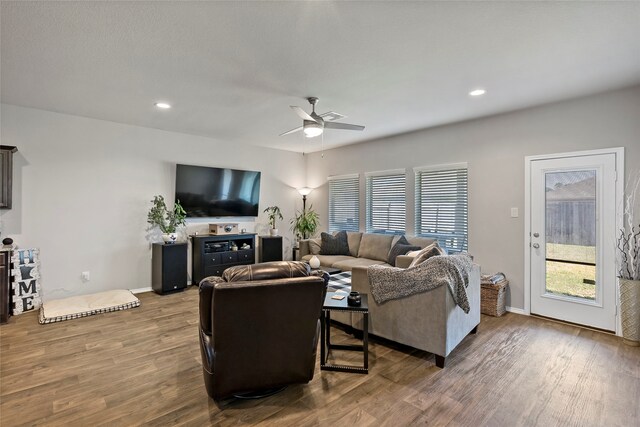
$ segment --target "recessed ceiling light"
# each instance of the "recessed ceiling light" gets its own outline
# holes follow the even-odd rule
[[[486,92],[486,90],[482,89],[475,89],[477,90],[470,91],[469,94],[471,96],[480,96],[485,94]]]
[[[171,105],[167,103],[163,102],[156,102],[155,105],[158,108],[163,109],[167,109],[171,108]]]

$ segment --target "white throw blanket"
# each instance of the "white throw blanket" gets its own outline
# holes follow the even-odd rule
[[[376,265],[370,266],[367,270],[371,291],[376,303],[380,304],[392,299],[396,299],[435,289],[443,285],[447,285],[456,304],[461,307],[464,312],[468,313],[470,309],[466,291],[469,281],[469,276],[472,266],[472,261],[469,255],[465,254],[453,255],[435,256],[418,265],[406,269]]]

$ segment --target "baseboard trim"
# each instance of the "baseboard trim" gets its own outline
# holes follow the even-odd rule
[[[144,287],[142,288],[130,289],[130,290],[133,294],[137,294],[142,293],[149,292],[153,291],[151,287]]]
[[[524,310],[524,309],[517,308],[506,306],[506,311],[517,314],[523,315],[527,315],[527,314]]]

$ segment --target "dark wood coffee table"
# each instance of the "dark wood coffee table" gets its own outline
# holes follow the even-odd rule
[[[360,306],[348,306],[347,301],[346,293],[327,292],[321,313],[321,361],[320,366],[321,370],[337,371],[368,374],[368,315],[369,317],[367,294],[360,294],[362,299]],[[339,311],[354,312],[363,314],[363,345],[342,345],[332,344],[330,338],[330,314],[332,310]],[[363,351],[363,366],[341,365],[327,364],[329,354],[332,350]],[[340,295],[345,296],[342,300],[331,299],[333,295]]]

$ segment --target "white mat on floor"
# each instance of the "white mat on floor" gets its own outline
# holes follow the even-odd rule
[[[47,301],[41,306],[39,318],[39,323],[43,324],[89,316],[101,313],[123,310],[136,307],[140,305],[139,299],[128,290],[112,290],[93,294],[66,298],[57,300]]]

